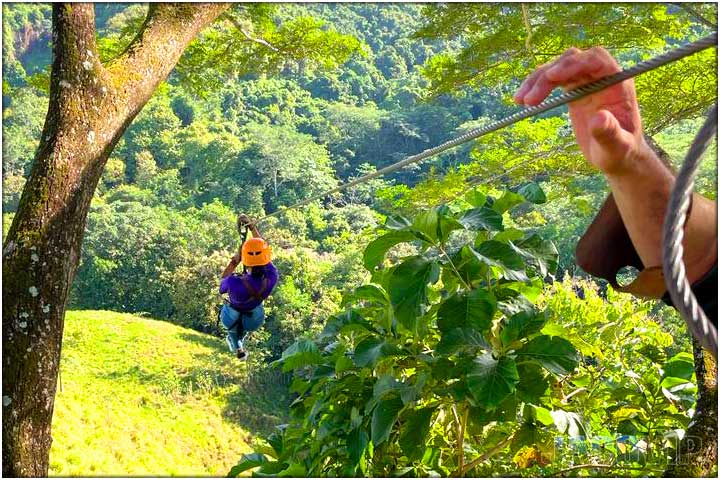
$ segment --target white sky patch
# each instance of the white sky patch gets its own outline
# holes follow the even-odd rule
[[[92,69],[92,64],[91,62],[86,60],[82,62],[83,68],[88,71]]]
[[[38,287],[32,286],[29,289],[29,293],[30,293],[32,297],[37,297],[39,293],[39,292],[37,288]]]
[[[6,407],[12,402],[11,398],[8,396],[3,396],[3,406]]]
[[[31,256],[31,261],[34,262],[38,262],[39,260],[39,256],[35,253],[34,252]]]
[[[95,132],[91,130],[91,131],[88,132],[87,139],[88,143],[94,143],[95,139]]]

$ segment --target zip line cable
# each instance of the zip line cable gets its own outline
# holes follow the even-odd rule
[[[668,293],[690,331],[718,360],[717,328],[709,320],[699,305],[690,285],[683,262],[683,228],[690,205],[695,177],[701,157],[717,132],[717,105],[711,109],[707,120],[694,140],[678,176],[669,201],[663,228],[663,270]],[[569,91],[534,106],[525,108],[509,116],[468,132],[460,136],[376,171],[359,177],[355,179],[259,218],[256,224],[283,213],[309,204],[314,201],[395,171],[525,119],[580,99],[621,82],[717,45],[717,32],[701,39],[637,64],[630,68]]]
[[[534,106],[525,108],[509,116],[473,130],[439,145],[425,150],[374,172],[364,175],[287,207],[281,208],[254,221],[257,224],[291,210],[299,208],[332,194],[399,170],[462,144],[518,122],[580,99],[621,82],[717,45],[717,32],[708,36],[648,60],[641,62],[630,68],[569,91]]]

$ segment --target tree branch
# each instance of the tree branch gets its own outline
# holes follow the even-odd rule
[[[213,21],[231,5],[227,3],[150,3],[148,14],[138,35],[128,47],[126,51],[108,65],[107,69],[112,78],[108,85],[112,89],[110,93],[122,104],[128,105],[125,114],[130,121],[154,91],[158,84],[165,80],[175,66],[186,47],[196,36],[198,32]]]
[[[252,37],[237,20],[237,19],[229,15],[228,14],[227,18],[245,38],[249,41],[260,44],[271,49],[276,52],[280,51],[264,39],[256,37]]]
[[[95,24],[94,5],[90,3],[82,3],[70,4],[53,4],[53,23],[57,40],[53,44],[53,54],[52,79],[57,80],[57,85],[51,85],[51,93],[61,86],[67,88],[65,84],[75,84],[79,83],[86,85],[92,82],[92,74],[94,69],[100,66],[97,54],[97,47],[95,37]]]
[[[514,438],[514,434],[505,440],[496,445],[493,449],[486,453],[478,457],[468,464],[462,469],[458,469],[453,475],[453,477],[463,477],[466,473],[487,460],[505,448]]]
[[[687,12],[696,20],[706,26],[714,30],[717,30],[717,25],[713,23],[709,20],[702,16],[699,12],[689,5],[684,3],[679,3],[672,3],[681,8]]]

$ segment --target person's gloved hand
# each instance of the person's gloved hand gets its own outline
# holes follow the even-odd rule
[[[241,214],[238,216],[238,220],[239,226],[243,227],[247,227],[251,225],[252,223],[252,219],[251,221],[250,217],[245,214]]]
[[[648,153],[649,148],[644,141],[640,115],[635,93],[634,83],[631,79],[569,104],[569,112],[576,139],[586,159],[592,164],[608,175],[621,174],[634,167],[638,168],[637,161]],[[540,67],[527,78],[514,96],[516,103],[531,106],[538,104],[547,97],[554,88],[559,87],[569,90],[620,71],[620,66],[604,48],[595,47],[584,51],[574,48],[568,50],[554,61]]]

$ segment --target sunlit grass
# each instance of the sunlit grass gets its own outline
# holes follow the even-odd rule
[[[251,432],[279,422],[272,412],[282,399],[273,397],[271,392],[258,395],[256,382],[247,381],[247,367],[227,352],[223,340],[160,321],[107,311],[79,311],[68,313],[66,317],[61,363],[61,377],[53,416],[50,476],[95,476],[106,475],[129,476],[224,476],[244,452],[250,452]]]

